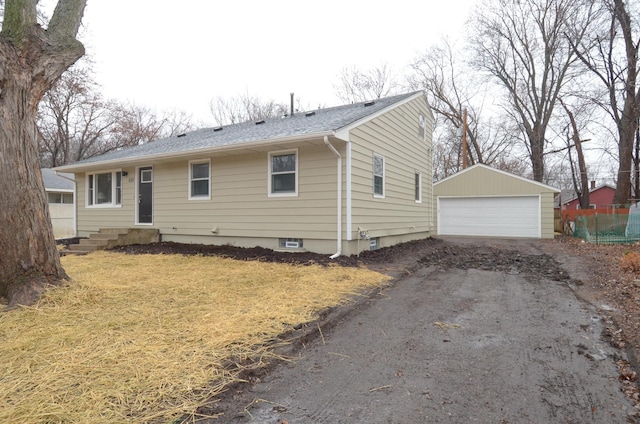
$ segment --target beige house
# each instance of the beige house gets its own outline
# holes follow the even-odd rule
[[[49,211],[51,218],[54,235],[55,239],[74,237],[75,233],[75,220],[74,187],[73,174],[57,173],[51,169],[46,168],[42,168],[41,172],[48,200]]]
[[[293,114],[281,118],[203,129],[142,145],[136,146],[57,168],[61,171],[74,173],[77,184],[77,235],[83,237],[107,228],[150,228],[159,230],[162,241],[211,244],[227,244],[245,247],[257,246],[294,251],[304,250],[335,255],[349,255],[357,252],[430,236],[432,232],[432,135],[433,116],[422,91],[372,101]]]
[[[555,188],[481,164],[477,164],[434,184],[434,204],[438,235],[484,236],[530,238],[554,238],[554,195],[560,191]]]

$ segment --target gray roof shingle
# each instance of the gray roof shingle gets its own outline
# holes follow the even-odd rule
[[[317,110],[309,112],[300,112],[293,115],[281,118],[268,119],[259,125],[253,121],[213,128],[206,128],[144,144],[126,148],[76,162],[72,166],[96,163],[121,159],[143,158],[156,155],[186,152],[209,148],[213,149],[247,143],[282,139],[292,137],[303,137],[338,130],[414,95],[420,92],[413,92],[380,99],[371,102],[363,102]]]
[[[46,190],[52,191],[61,190],[74,190],[74,184],[72,180],[74,179],[74,174],[68,173],[59,173],[59,176],[54,170],[47,168],[42,168],[41,171],[44,185]]]

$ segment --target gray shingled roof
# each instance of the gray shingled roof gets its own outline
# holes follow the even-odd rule
[[[74,190],[74,184],[72,180],[74,179],[74,174],[70,173],[58,173],[61,175],[57,175],[57,173],[51,169],[47,168],[42,168],[41,171],[44,185],[46,190],[52,191],[61,190]]]
[[[282,139],[297,136],[301,137],[339,130],[353,123],[414,95],[419,92],[414,92],[375,100],[372,105],[370,101],[312,111],[296,113],[292,116],[265,120],[264,123],[258,124],[254,121],[214,128],[206,128],[145,144],[122,149],[77,162],[71,165],[96,164],[100,162],[122,159],[142,158],[150,156],[180,153],[209,148],[213,149],[247,143]]]

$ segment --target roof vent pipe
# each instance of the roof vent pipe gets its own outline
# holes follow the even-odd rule
[[[293,116],[294,114],[294,92],[291,92],[290,95],[290,116]]]

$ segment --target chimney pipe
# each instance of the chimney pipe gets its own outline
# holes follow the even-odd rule
[[[593,190],[596,188],[596,182],[595,180],[591,180],[590,189]]]
[[[290,115],[293,116],[294,114],[294,92],[291,92],[290,95]]]

